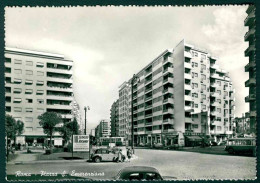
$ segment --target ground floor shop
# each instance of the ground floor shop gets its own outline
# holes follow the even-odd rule
[[[17,136],[16,139],[16,144],[18,144],[30,146],[46,146],[46,145],[50,144],[50,138],[46,136]],[[53,136],[52,139],[52,144],[55,146],[62,146],[63,144],[63,138],[62,140],[61,136]]]

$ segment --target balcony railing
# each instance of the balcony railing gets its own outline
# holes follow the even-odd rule
[[[255,85],[256,83],[256,79],[255,78],[251,78],[245,82],[245,86],[248,87],[252,85]]]
[[[250,45],[245,51],[245,56],[249,56],[249,54],[251,51],[255,51],[255,45]]]
[[[247,41],[249,37],[255,34],[255,29],[251,29],[245,34],[244,39],[246,41]]]
[[[248,63],[245,67],[245,72],[248,72],[250,69],[255,67],[256,65],[256,63],[252,61]]]

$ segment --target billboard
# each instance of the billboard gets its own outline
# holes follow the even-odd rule
[[[89,135],[73,135],[73,151],[85,151],[83,152],[89,151]]]

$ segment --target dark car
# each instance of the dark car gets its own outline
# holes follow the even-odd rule
[[[140,166],[130,166],[132,167],[128,167],[124,168],[119,172],[115,178],[117,180],[139,180],[137,181],[144,180],[163,180],[158,170],[152,167]]]

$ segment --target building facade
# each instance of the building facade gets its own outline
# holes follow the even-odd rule
[[[242,117],[236,117],[234,120],[234,127],[236,136],[242,135],[250,133],[250,120],[249,113],[246,113],[246,115],[242,115]]]
[[[73,99],[71,103],[72,109],[72,117],[76,119],[79,126],[79,130],[80,134],[84,134],[84,127],[85,129],[81,114],[80,109],[80,107],[75,98],[74,96]]]
[[[140,81],[133,85],[133,114],[134,136],[134,142],[137,144],[143,143],[144,144],[162,143],[166,145],[170,145],[176,143],[180,145],[184,145],[183,138],[186,141],[202,140],[202,136],[211,136],[215,141],[219,141],[232,134],[233,129],[234,105],[234,92],[230,78],[227,72],[219,68],[216,64],[216,58],[212,57],[208,52],[197,48],[192,45],[188,44],[183,40],[173,49],[166,50],[140,71],[137,75]],[[128,90],[128,99],[129,103],[119,105],[119,111],[128,111],[128,126],[131,125],[131,97],[131,90]],[[120,132],[125,126],[123,121],[119,120]],[[120,87],[119,94],[119,101],[123,94]],[[131,79],[127,82],[131,83]]]
[[[110,115],[111,131],[111,137],[119,137],[119,99],[113,103],[110,110]]]
[[[16,120],[20,120],[24,122],[24,132],[22,135],[22,143],[34,143],[32,142],[43,143],[47,136],[43,132],[43,130],[39,124],[38,116],[45,112],[56,112],[61,114],[64,122],[72,121],[72,107],[70,104],[73,99],[73,87],[72,70],[73,62],[70,60],[66,60],[63,55],[53,54],[13,48],[5,48],[5,98],[6,102],[5,104],[6,114],[12,115]],[[55,133],[55,138],[60,136],[59,133]],[[64,124],[62,122],[59,126]]]
[[[254,5],[250,5],[246,11],[248,15],[246,19],[244,21],[244,25],[249,27],[249,28],[248,32],[244,35],[244,40],[248,42],[249,44],[248,48],[245,51],[245,56],[249,57],[249,62],[245,67],[245,72],[249,72],[249,79],[245,82],[245,86],[250,88],[249,89],[249,95],[245,97],[245,101],[249,103],[250,127],[250,132],[253,134],[257,133],[256,132],[256,82],[256,59],[255,50],[256,52],[255,42],[256,38],[255,33],[256,28],[255,15],[255,7]]]
[[[101,120],[100,122],[95,129],[95,135],[96,139],[99,139],[101,137],[110,137],[111,135],[111,125],[109,120],[105,119]]]

